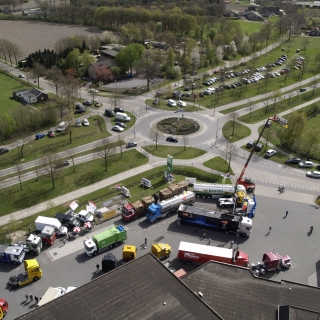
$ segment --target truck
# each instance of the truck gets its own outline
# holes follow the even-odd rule
[[[25,257],[25,253],[24,248],[23,246],[16,246],[0,245],[0,262],[10,263],[15,264],[21,264],[23,261]]]
[[[8,303],[5,299],[1,298],[0,299],[0,320],[4,318],[5,317],[7,313],[9,308]]]
[[[55,229],[53,227],[49,226],[45,226],[42,231],[41,230],[40,236],[44,245],[48,245],[49,246],[53,245],[54,241],[55,241],[56,237]]]
[[[151,250],[152,254],[154,254],[158,259],[162,259],[169,258],[170,255],[172,251],[171,247],[169,244],[159,243],[155,243],[151,245]]]
[[[42,241],[41,237],[38,236],[31,233],[26,240],[24,250],[30,254],[35,256],[39,255],[42,249]]]
[[[250,237],[251,233],[252,225],[252,219],[243,216],[239,216],[231,214],[215,211],[195,206],[183,205],[183,204],[179,206],[178,213],[178,219],[179,223],[184,224],[190,225],[207,229],[217,230],[222,231],[226,233],[234,233],[237,237],[241,235],[241,236]]]
[[[90,239],[84,241],[84,245],[85,251],[88,256],[94,256],[113,247],[116,247],[127,239],[127,228],[121,225],[117,226],[113,226],[106,230],[94,236]]]
[[[184,261],[188,264],[202,264],[212,260],[213,261],[221,262],[247,268],[249,264],[249,255],[236,249],[230,249],[219,247],[210,246],[192,243],[185,242],[181,241],[179,246],[178,255],[178,260]]]
[[[38,262],[36,259],[31,259],[29,260],[24,260],[24,266],[25,272],[22,273],[14,276],[11,276],[7,285],[9,288],[13,289],[38,280],[42,277],[42,271]]]
[[[163,218],[169,216],[173,213],[176,213],[177,210],[181,204],[192,203],[195,201],[195,195],[192,191],[187,191],[182,194],[169,199],[158,202],[156,198],[155,199],[155,203],[151,204],[148,208],[146,214],[147,219],[152,223],[157,222],[159,218]]]
[[[268,252],[264,254],[263,255],[262,261],[265,267],[266,271],[271,271],[275,270],[288,269],[291,267],[291,260],[289,256],[285,255],[283,256],[277,253],[272,252]]]
[[[39,307],[61,296],[65,294],[66,290],[67,289],[61,288],[63,287],[59,288],[49,287],[48,289],[42,297],[42,298],[39,302],[37,306]]]
[[[226,195],[233,196],[235,191],[235,187],[231,184],[223,184],[203,183],[194,183],[193,186],[193,191],[198,199],[199,197],[204,198],[208,198],[217,199],[226,196]]]
[[[43,230],[45,226],[50,226],[54,228],[57,235],[65,235],[68,231],[66,227],[62,225],[60,221],[58,219],[54,218],[46,217],[42,216],[38,216],[35,222],[35,229],[39,231],[41,231]]]
[[[116,268],[118,260],[117,261],[116,257],[114,253],[106,253],[102,259],[102,270],[103,272],[107,272],[112,270]]]
[[[125,245],[123,248],[123,261],[126,262],[136,259],[137,250],[136,246],[130,245]]]

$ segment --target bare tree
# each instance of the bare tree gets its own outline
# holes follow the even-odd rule
[[[26,144],[30,139],[28,132],[18,130],[15,135],[16,136],[18,152],[19,156],[19,159],[22,159],[24,157],[23,150]]]
[[[315,90],[318,88],[319,84],[319,76],[315,76],[317,77],[311,82],[313,83],[311,83],[313,91],[312,92],[312,96],[314,96]]]
[[[283,96],[282,92],[279,90],[274,91],[272,94],[273,104],[274,110],[276,107],[276,102],[281,100]]]
[[[251,120],[251,114],[254,109],[254,106],[252,104],[252,100],[250,99],[249,98],[248,103],[249,107],[248,105],[247,109],[249,112],[250,118]]]
[[[63,80],[63,75],[61,69],[60,69],[55,65],[51,67],[51,68],[48,72],[48,78],[51,79],[55,86],[56,91],[56,95],[58,98],[58,91],[59,87],[61,84]]]
[[[22,176],[21,178],[22,174],[22,168],[21,164],[17,164],[19,165],[16,165],[16,169],[17,175],[19,182],[20,186],[20,190],[24,189],[23,188],[22,181]]]
[[[120,133],[118,136],[118,141],[119,143],[120,155],[122,159],[123,146],[122,141]]]
[[[35,61],[34,66],[32,70],[33,75],[37,78],[38,88],[39,90],[39,81],[40,77],[44,76],[45,74],[46,76],[47,70],[42,64],[41,64],[37,62],[36,63]]]
[[[186,149],[186,147],[189,142],[189,139],[187,134],[185,134],[181,137],[183,138],[184,152]]]
[[[117,89],[116,91],[112,92],[112,93],[108,99],[109,104],[111,105],[113,109],[117,107],[120,107],[121,105],[121,100],[122,100],[120,95]]]
[[[149,136],[152,142],[153,141],[156,145],[156,150],[157,148],[159,139],[160,140],[163,136],[163,132],[158,129],[156,124],[153,124],[151,128],[151,130]]]
[[[292,96],[293,98],[294,92],[295,91],[292,91],[287,94],[288,100],[288,105],[290,105],[291,101]]]
[[[61,161],[60,157],[56,154],[51,154],[44,157],[40,160],[42,165],[43,165],[44,171],[46,174],[50,175],[52,183],[52,188],[55,189],[55,179],[57,175],[58,171],[58,165],[59,161]]]
[[[20,47],[15,43],[14,42],[11,48],[13,57],[14,57],[16,66],[18,66],[18,60],[22,57],[23,53]]]
[[[74,123],[74,118],[72,113],[68,113],[68,114],[64,120],[66,123],[66,129],[65,129],[66,131],[69,135],[69,143],[72,144],[72,136],[74,128],[75,128]]]
[[[109,170],[108,169],[108,160],[110,156],[116,153],[116,151],[114,147],[113,148],[108,138],[104,138],[98,142],[96,146],[97,148],[97,156],[104,159],[105,171]]]
[[[75,167],[75,153],[73,148],[66,150],[66,152],[68,156],[69,157],[70,157],[72,162],[73,168],[73,170],[74,174],[76,170]]]
[[[268,109],[270,102],[270,94],[268,94],[267,93],[266,98],[263,102],[263,103],[265,107],[265,113],[268,113]]]
[[[228,118],[231,123],[232,128],[232,132],[231,134],[233,137],[236,122],[236,118],[237,119],[239,115],[238,112],[234,111],[233,111],[229,113],[227,117],[228,117]]]
[[[232,161],[233,157],[237,155],[237,146],[234,144],[228,141],[227,144],[225,151],[225,158],[228,163],[228,167],[227,171],[231,170],[230,169],[231,163],[231,159]]]

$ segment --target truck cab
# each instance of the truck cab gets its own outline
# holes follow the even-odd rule
[[[42,249],[42,240],[39,236],[32,234],[30,234],[28,238],[26,240],[26,244],[25,251],[30,253],[32,255],[39,255]]]
[[[0,262],[3,262],[17,264],[21,264],[23,261],[25,257],[24,247],[22,246],[12,246],[0,245]]]
[[[172,251],[171,247],[169,244],[159,243],[154,243],[153,245],[152,243],[151,250],[152,254],[154,254],[158,259],[162,259],[169,258],[170,255]]]
[[[45,226],[43,230],[42,230],[40,235],[42,240],[43,244],[52,246],[54,242],[56,238],[56,236],[55,229],[53,227],[49,226]]]
[[[136,256],[137,250],[136,246],[129,245],[125,245],[123,248],[123,261],[127,262],[132,260],[136,259]]]

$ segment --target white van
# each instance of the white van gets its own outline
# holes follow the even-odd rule
[[[35,222],[35,229],[39,231],[42,231],[46,225],[54,228],[56,232],[57,235],[62,235],[67,233],[67,228],[61,224],[59,220],[55,218],[46,217],[42,216],[38,216]]]
[[[127,122],[131,120],[131,119],[126,113],[122,113],[118,112],[116,114],[116,120],[123,121]]]
[[[61,132],[66,129],[67,125],[68,124],[64,121],[60,123],[59,123],[58,127],[56,129],[57,132]]]

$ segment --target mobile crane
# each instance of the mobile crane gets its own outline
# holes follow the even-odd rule
[[[247,178],[243,179],[244,174],[247,167],[250,161],[252,156],[255,149],[254,147],[253,147],[247,160],[239,177],[237,180],[237,184],[242,185],[245,187],[248,192],[253,192],[255,189],[255,184],[252,180]],[[259,143],[261,137],[266,127],[270,127],[272,121],[286,126],[287,124],[287,120],[283,118],[281,118],[276,115],[272,117],[268,118],[263,127],[261,132],[255,145]]]

